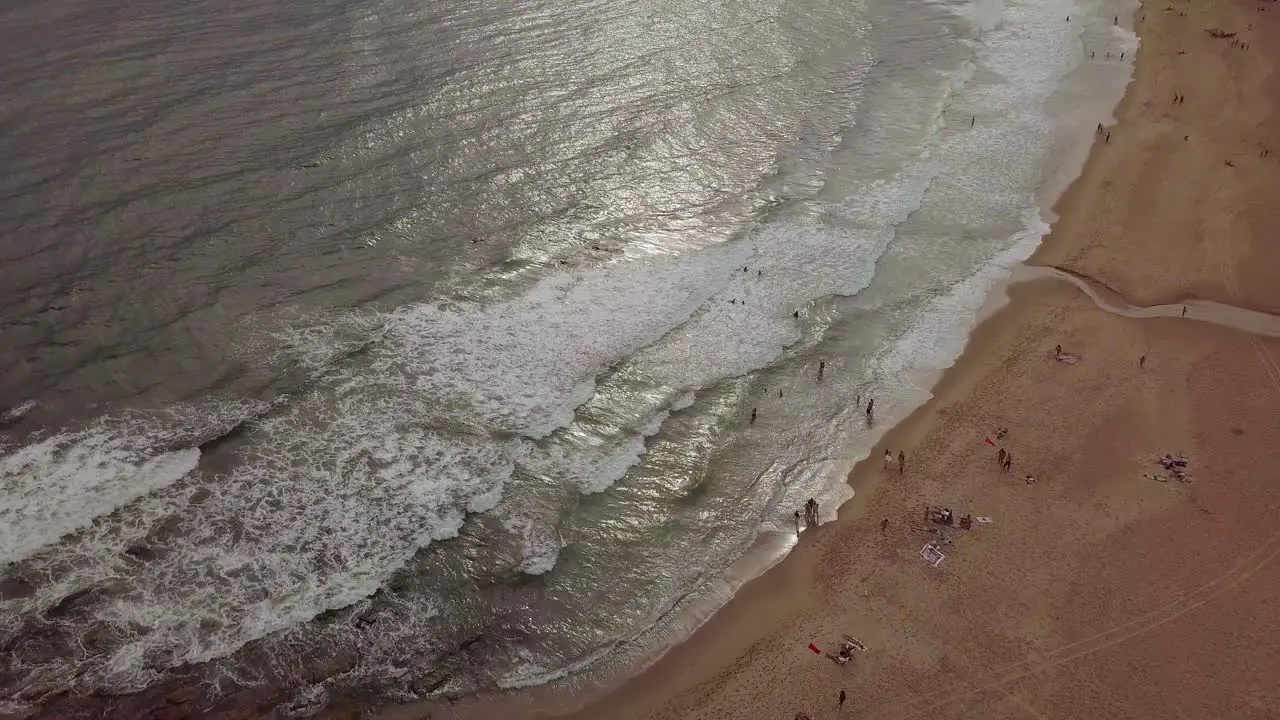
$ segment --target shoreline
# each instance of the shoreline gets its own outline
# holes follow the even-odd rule
[[[444,702],[428,701],[380,708],[375,715],[380,720],[423,720],[444,709],[452,720],[481,720],[494,714],[542,719],[591,720],[608,712],[597,707],[612,704],[634,685],[648,686],[651,681],[666,686],[675,681],[687,681],[687,664],[718,665],[694,653],[690,646],[704,634],[720,635],[721,624],[732,628],[751,623],[748,616],[763,609],[779,609],[772,584],[790,584],[811,578],[816,569],[809,564],[785,569],[786,564],[801,565],[794,557],[812,535],[836,523],[851,523],[864,518],[867,504],[884,480],[876,465],[879,459],[874,450],[846,473],[844,484],[852,490],[851,497],[836,507],[836,517],[804,532],[788,550],[762,559],[760,548],[779,546],[784,542],[774,534],[761,536],[727,571],[723,580],[729,588],[729,600],[699,620],[680,640],[663,648],[653,657],[613,681],[585,680],[586,698],[561,683],[574,683],[573,676],[534,686],[489,691]],[[987,325],[997,323],[1016,295],[1022,292],[1019,286],[1062,282],[1054,280],[1018,278],[1021,270],[1029,266],[1053,234],[1052,229],[1039,238],[1035,248],[1026,259],[1016,263],[989,290],[970,325],[964,348],[950,366],[925,375],[920,386],[931,394],[930,398],[884,430],[877,445],[895,447],[919,439],[921,422],[949,384],[964,381],[956,380],[959,363],[979,345],[978,339]],[[1091,145],[1082,159],[1070,160],[1074,149],[1066,144],[1050,153],[1060,153],[1055,172],[1036,193],[1043,222],[1057,221],[1059,205],[1087,170],[1095,154]],[[1120,116],[1130,94],[1125,90],[1106,116],[1111,121]],[[1135,52],[1123,88],[1132,86],[1142,53]],[[1128,22],[1141,45],[1136,20],[1144,0],[1137,0]],[[669,666],[680,668],[659,680],[649,680],[650,673],[663,671]],[[1072,74],[1085,69],[1084,63],[1059,79],[1061,92]],[[334,717],[347,717],[349,707],[334,709]],[[764,570],[739,571],[743,565]]]
[[[760,654],[761,646],[776,643],[779,629],[790,629],[801,619],[831,620],[818,596],[831,593],[832,573],[847,582],[851,575],[835,573],[829,563],[841,540],[875,532],[861,520],[890,506],[888,494],[901,492],[877,465],[876,451],[851,470],[847,479],[859,492],[841,507],[838,519],[802,535],[797,545],[784,559],[738,588],[732,599],[686,638],[633,678],[587,701],[583,708],[566,714],[532,688],[516,696],[464,698],[451,706],[450,718],[481,717],[498,702],[509,716],[589,718],[598,717],[704,717],[712,705],[719,711],[714,717],[766,717],[763,708],[750,705],[725,706],[726,687],[766,660]],[[959,359],[943,373],[932,389],[933,397],[887,432],[879,445],[893,448],[918,448],[936,434],[953,406],[966,404],[993,375],[992,358],[1013,362],[1006,351],[1032,323],[1067,308],[1109,328],[1140,322],[1163,327],[1177,319],[1098,319],[1087,311],[1094,301],[1064,280],[1040,278],[1018,279],[1015,275],[989,295]],[[1235,293],[1203,293],[1196,288],[1206,285],[1203,278],[1174,273],[1187,289],[1179,289],[1176,281],[1157,291],[1091,271],[1089,246],[1080,242],[1082,217],[1097,207],[1096,194],[1106,191],[1116,162],[1111,144],[1095,143],[1081,172],[1054,204],[1055,223],[1025,265],[1054,267],[1089,280],[1133,305],[1170,304],[1201,296],[1246,309],[1271,309],[1271,294],[1229,275],[1222,289],[1237,288]],[[1151,96],[1168,65],[1178,60],[1170,28],[1179,10],[1148,19],[1140,5],[1134,23],[1142,42],[1128,90],[1113,114],[1120,120],[1110,130],[1120,136],[1141,132],[1152,111]],[[401,707],[381,716],[391,718],[423,717],[436,704]],[[1214,342],[1229,343],[1237,334],[1227,329],[1192,327],[1193,332],[1213,336]],[[914,552],[873,558],[868,567],[910,563]],[[1254,4],[1244,2],[1234,7],[1201,9],[1206,21]],[[900,511],[890,520],[894,528],[913,522]],[[1128,525],[1151,520],[1150,514],[1135,512]],[[787,664],[808,662],[804,654],[780,661]],[[874,630],[868,629],[864,637],[875,648]],[[1025,346],[1018,360],[1027,361]]]
[[[862,518],[882,479],[875,449],[847,472],[843,484],[852,490],[850,498],[837,506],[835,518],[815,528],[808,528],[789,549],[763,557],[761,547],[779,547],[784,544],[778,533],[763,534],[726,572],[722,583],[728,587],[729,600],[694,622],[694,627],[679,640],[661,649],[656,655],[612,681],[578,680],[586,689],[585,699],[579,694],[573,676],[534,686],[489,691],[448,701],[427,701],[379,708],[374,716],[382,720],[422,720],[444,709],[452,720],[483,719],[493,714],[544,719],[589,720],[601,716],[597,707],[610,704],[630,687],[641,682],[647,687],[649,673],[688,663],[709,664],[700,656],[686,657],[692,643],[704,634],[719,634],[721,625],[733,627],[750,623],[747,615],[778,605],[770,586],[776,583],[790,584],[812,576],[816,569],[810,566],[783,568],[788,564],[801,565],[794,557],[811,535],[837,523],[852,523]],[[946,388],[956,381],[958,366],[977,346],[986,326],[997,322],[1023,286],[1063,281],[1019,277],[1020,271],[1029,266],[1052,235],[1052,230],[1042,235],[1028,257],[1008,267],[1005,276],[992,285],[970,324],[964,347],[950,366],[917,378],[931,397],[884,429],[876,446],[898,447],[918,439],[924,428],[919,425]],[[1068,143],[1050,153],[1060,156],[1036,194],[1043,223],[1056,222],[1060,203],[1084,174],[1095,154],[1091,145],[1080,159],[1070,160],[1075,149]],[[1111,122],[1121,114],[1130,94],[1125,89],[1106,115]],[[1123,88],[1131,87],[1142,52],[1135,52]],[[1137,0],[1128,23],[1138,40],[1136,19],[1143,3]],[[1065,90],[1072,74],[1084,70],[1088,61],[1059,79],[1059,92]],[[332,717],[348,717],[349,707],[331,709]],[[687,674],[682,668],[673,673],[671,680],[687,680]],[[741,571],[740,565],[758,569]]]

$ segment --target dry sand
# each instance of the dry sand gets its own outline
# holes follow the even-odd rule
[[[1194,306],[1188,317],[1136,318],[1104,312],[1077,285],[1049,277],[1014,285],[1010,304],[978,328],[959,363],[945,375],[932,401],[890,433],[885,446],[908,453],[905,475],[882,470],[879,449],[849,477],[860,492],[834,522],[808,533],[785,561],[749,586],[689,640],[638,677],[571,716],[585,720],[791,720],[801,711],[813,718],[1158,719],[1280,718],[1280,560],[1280,339],[1212,324],[1217,309]],[[1260,157],[1262,147],[1280,148],[1272,103],[1280,100],[1280,78],[1271,74],[1280,50],[1280,11],[1273,2],[1173,3],[1149,2],[1136,22],[1143,42],[1134,77],[1109,143],[1098,142],[1083,174],[1057,205],[1061,218],[1031,264],[1059,267],[1098,284],[1107,301],[1141,306],[1197,298],[1269,312],[1280,311],[1280,211],[1280,156]],[[917,555],[930,536],[923,512],[927,503],[992,517],[994,523],[956,531],[942,566],[933,569]],[[486,700],[435,710],[435,718],[552,717],[508,698],[500,711]],[[1150,480],[1157,454],[1187,453],[1193,482]],[[870,648],[844,667],[809,651],[810,641],[831,652],[845,633],[863,640]],[[995,448],[984,443],[1001,426],[1011,430],[1000,444],[1014,454],[1011,474],[997,469]],[[1053,361],[1057,344],[1082,357],[1074,367]],[[1213,27],[1240,33],[1233,40],[1210,37]],[[836,704],[841,689],[850,697],[842,711]]]

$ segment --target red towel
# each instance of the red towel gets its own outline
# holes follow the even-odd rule
[[[991,440],[992,439],[988,437],[984,439],[985,443],[993,447],[995,447],[995,443]]]
[[[808,646],[810,650],[816,654],[821,654],[822,652],[815,644],[811,643]]]

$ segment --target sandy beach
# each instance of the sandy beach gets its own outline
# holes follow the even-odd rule
[[[1280,311],[1280,247],[1270,240],[1280,223],[1271,205],[1280,179],[1280,145],[1272,99],[1279,98],[1280,16],[1273,2],[1149,2],[1133,20],[1142,40],[1133,83],[1117,113],[1118,123],[1100,133],[1084,172],[1056,206],[1060,219],[1028,265],[1060,269],[1078,278],[1078,285],[1045,272],[1010,287],[1008,304],[976,329],[963,355],[935,389],[935,398],[888,434],[886,449],[906,452],[906,470],[884,470],[879,449],[849,475],[859,494],[829,523],[807,533],[787,559],[748,586],[693,636],[641,675],[568,717],[619,720],[840,718],[1280,718],[1280,624],[1270,600],[1279,592],[1280,446],[1280,343],[1274,322],[1201,301],[1271,313]],[[505,699],[501,714],[484,698],[400,715],[457,718],[558,716],[527,701]],[[946,560],[932,568],[919,553],[940,526],[925,520],[928,505],[992,519],[969,530],[947,528]],[[866,643],[853,662],[839,666],[830,657],[846,634]],[[1155,460],[1165,453],[1187,456],[1189,479],[1173,479]],[[1088,284],[1107,304],[1149,309],[1114,314],[1079,287]],[[997,467],[997,446],[1013,454],[1008,473]],[[1079,358],[1074,365],[1054,361],[1057,346]]]

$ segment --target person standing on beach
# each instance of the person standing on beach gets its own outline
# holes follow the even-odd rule
[[[797,539],[800,535],[800,511],[795,511],[794,514],[795,529],[797,537]]]
[[[846,692],[843,690],[841,690],[838,697],[838,707],[842,708],[846,700]]]
[[[866,407],[866,415],[869,420],[873,417],[874,398],[870,398],[868,403]]]
[[[757,418],[757,408],[753,407],[751,415],[750,422],[753,425]]]
[[[825,361],[820,361],[819,369],[818,374],[818,379],[822,379],[825,371]]]
[[[998,453],[997,459],[999,467],[1003,468],[1005,459],[1007,453],[1005,449],[1001,448]]]
[[[905,452],[900,450],[898,454],[898,464],[899,474],[902,475],[905,469]]]
[[[1140,369],[1144,367],[1146,355],[1142,354],[1139,359],[1139,365]]]
[[[1006,454],[1003,465],[1003,470],[1008,472],[1011,468],[1012,456],[1011,452],[1007,453]]]
[[[1181,313],[1181,317],[1185,318],[1187,313],[1187,306],[1183,305]]]
[[[893,458],[890,450],[886,448],[884,455],[884,468],[889,469],[893,462]]]
[[[881,533],[885,532],[888,529],[890,522],[888,518],[883,518],[881,525]]]

